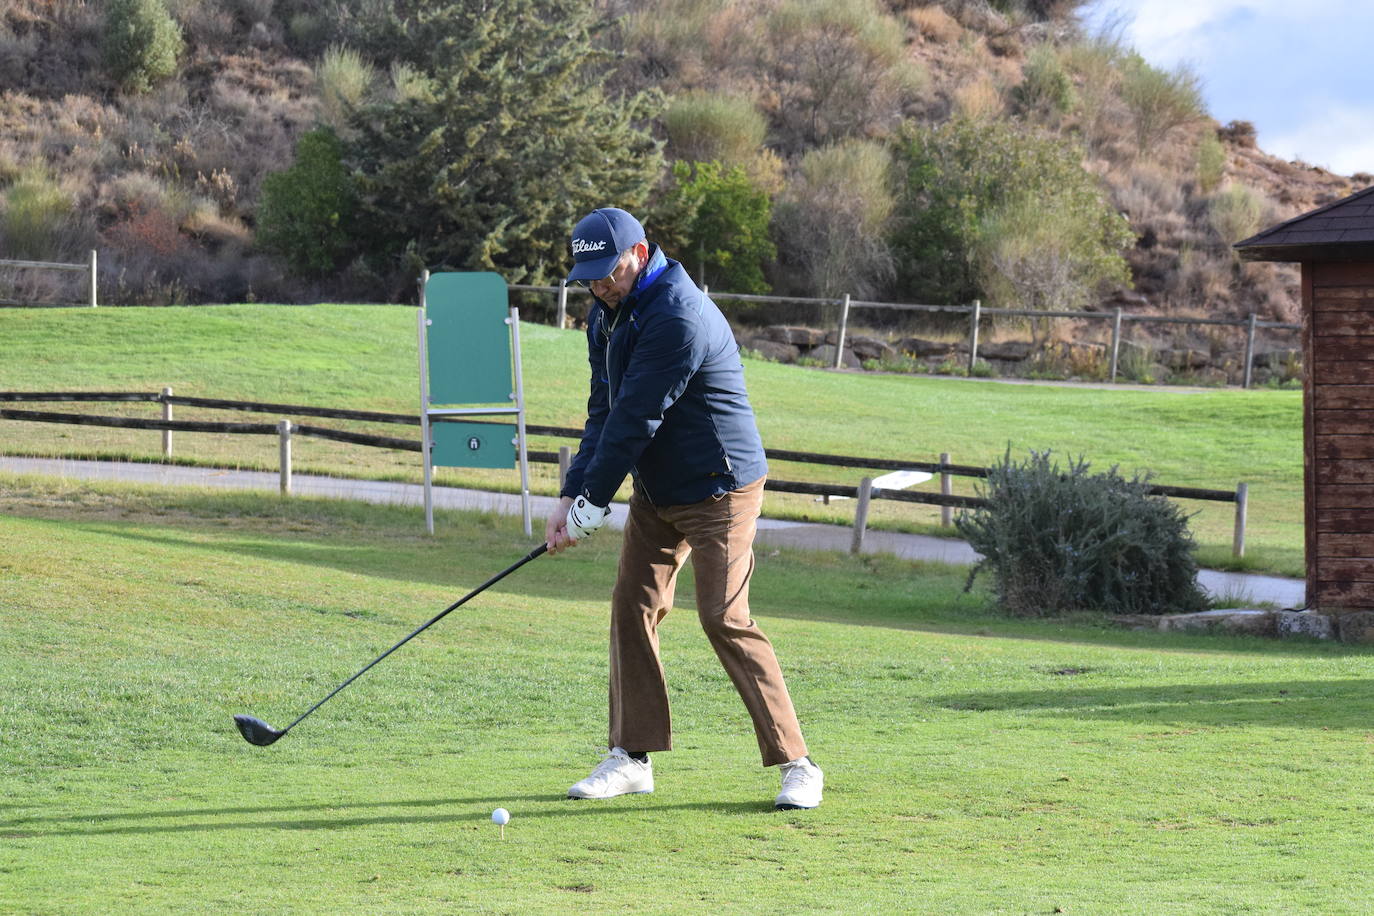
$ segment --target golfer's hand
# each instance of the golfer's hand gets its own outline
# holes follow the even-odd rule
[[[588,537],[600,527],[608,516],[610,511],[608,507],[597,506],[593,504],[584,496],[578,496],[572,503],[566,517],[566,532],[569,539],[576,542]]]
[[[566,527],[568,512],[574,501],[569,497],[562,497],[559,504],[550,515],[546,523],[546,543],[548,547],[547,551],[550,555],[555,554],[574,544],[569,538]]]

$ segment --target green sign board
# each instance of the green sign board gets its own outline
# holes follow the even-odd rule
[[[426,315],[430,323],[426,330],[430,405],[463,405],[509,403],[514,400],[508,291],[504,279],[494,272],[448,272],[431,275],[425,287]]]
[[[503,424],[445,421],[431,422],[430,429],[434,444],[431,461],[433,466],[483,468],[511,468],[515,466],[517,427],[513,424]]]

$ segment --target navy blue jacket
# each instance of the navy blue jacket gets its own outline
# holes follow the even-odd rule
[[[585,495],[594,505],[607,506],[629,472],[654,505],[668,506],[693,504],[751,483],[766,474],[767,466],[753,411],[747,397],[739,348],[723,315],[678,262],[666,259],[656,244],[632,292],[613,310],[598,299],[588,315],[588,338],[592,385],[582,441],[561,493],[565,496]]]

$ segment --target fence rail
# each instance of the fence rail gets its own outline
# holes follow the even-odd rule
[[[163,404],[164,416],[157,420],[0,407],[0,419],[104,427],[163,431],[163,455],[170,458],[172,431],[280,436],[282,492],[290,492],[290,439],[293,434],[365,446],[420,452],[420,441],[301,424],[281,418],[277,423],[254,423],[174,420],[170,415],[173,404],[205,408],[421,426],[419,416],[370,411],[177,396],[168,387],[160,393],[128,392],[34,392],[0,391],[0,404],[32,402],[146,402]],[[987,467],[952,464],[945,453],[937,463],[768,449],[765,454],[769,460],[868,470],[919,470],[940,475],[940,493],[874,488],[866,476],[858,486],[768,479],[766,490],[831,498],[856,498],[854,551],[860,550],[871,499],[942,506],[942,524],[951,525],[951,508],[971,509],[988,504],[982,498],[952,494],[951,477],[987,478]],[[1152,484],[1148,492],[1157,496],[1236,503],[1233,555],[1243,557],[1249,486],[1242,481],[1234,491]],[[570,449],[563,447],[559,452],[527,451],[530,462],[559,465],[561,475],[568,465]],[[582,429],[527,424],[528,434],[580,439]]]
[[[87,273],[89,277],[88,286],[88,301],[84,303],[49,303],[54,306],[71,305],[87,305],[94,308],[98,306],[97,297],[98,278],[97,269],[97,250],[90,250],[88,262],[82,264],[19,260],[0,260],[0,268],[32,269],[58,271]],[[9,299],[0,299],[0,305],[11,306],[31,306],[38,303]]]
[[[717,292],[709,293],[717,300],[831,306],[840,306],[836,338],[835,369],[842,366],[849,312],[856,308],[900,311],[961,313],[969,315],[969,345],[968,368],[972,371],[977,364],[979,331],[983,315],[1108,321],[1112,323],[1109,370],[1110,381],[1115,382],[1118,375],[1122,325],[1126,322],[1235,327],[1246,330],[1243,388],[1251,387],[1257,329],[1300,331],[1302,325],[1260,320],[1255,313],[1236,319],[1179,317],[1128,314],[1118,307],[1110,311],[1047,311],[1027,309],[983,307],[977,300],[969,304],[924,304],[883,302],[853,299],[848,295],[837,298],[796,297]],[[566,322],[567,292],[591,295],[581,287],[522,285],[512,284],[509,289],[527,292],[549,293],[557,295],[556,326],[563,327]]]

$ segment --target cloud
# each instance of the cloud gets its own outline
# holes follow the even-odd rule
[[[1285,158],[1299,158],[1343,174],[1374,170],[1374,106],[1367,88],[1374,83],[1374,56],[1368,52],[1368,36],[1374,32],[1374,3],[1369,0],[1307,0],[1299,6],[1288,0],[1097,0],[1085,12],[1089,29],[1121,14],[1128,18],[1122,37],[1154,65],[1166,68],[1188,63],[1200,77],[1209,112],[1220,121],[1246,120],[1256,124],[1262,149]]]
[[[1271,136],[1261,130],[1260,145],[1269,153],[1289,159],[1299,159],[1344,175],[1360,172],[1374,173],[1374,132],[1370,129],[1374,121],[1374,104],[1355,104],[1328,100],[1305,106],[1306,118]]]

